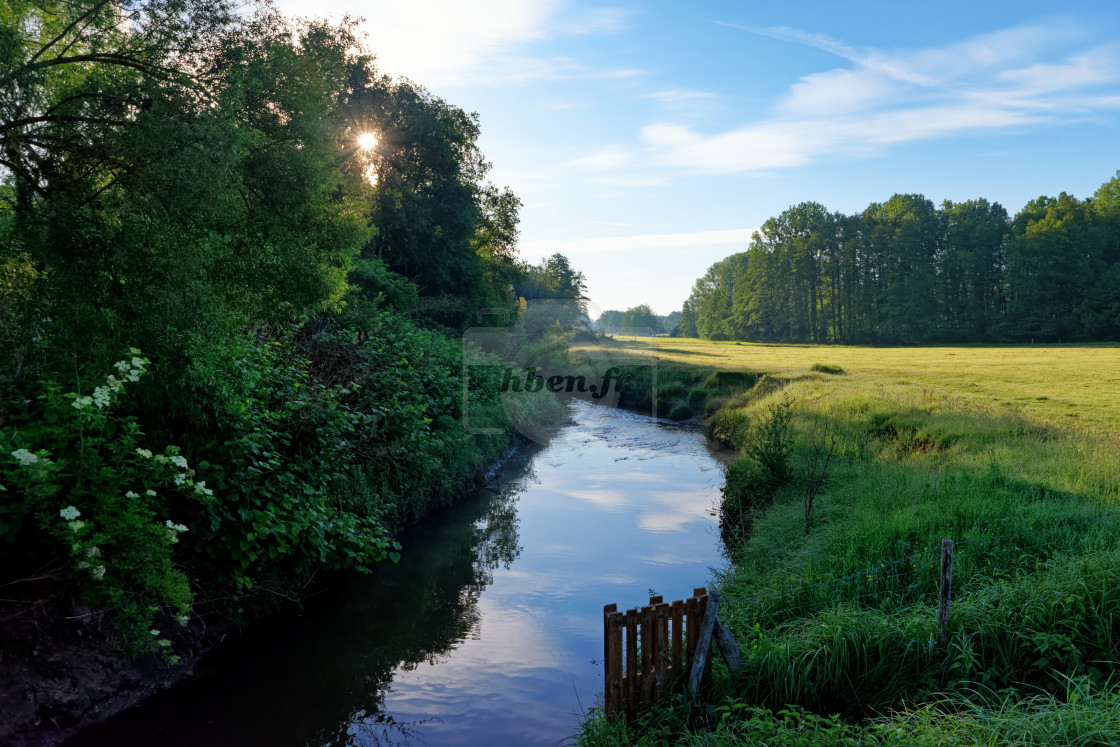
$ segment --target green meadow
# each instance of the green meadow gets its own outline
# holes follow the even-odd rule
[[[721,509],[731,568],[711,583],[722,592],[721,620],[732,630],[746,665],[733,676],[718,659],[698,697],[681,698],[627,726],[592,712],[579,739],[586,744],[996,744],[1106,744],[1120,741],[1117,664],[1120,659],[1120,409],[1120,347],[1108,346],[869,348],[767,345],[662,338],[610,343],[613,356],[656,345],[658,387],[674,392],[659,407],[701,410],[710,439],[736,450],[727,470]],[[955,540],[950,638],[944,647],[935,641],[941,539]],[[754,374],[729,378],[727,369]]]

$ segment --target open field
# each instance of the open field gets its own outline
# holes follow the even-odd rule
[[[660,338],[607,342],[615,358],[657,345],[659,388],[674,388],[674,403],[702,401],[709,436],[739,452],[728,467],[721,505],[733,566],[713,581],[722,592],[721,620],[734,632],[746,665],[737,678],[719,665],[699,698],[651,715],[638,729],[595,716],[584,728],[583,744],[1000,744],[1012,732],[1020,744],[1106,744],[1120,741],[1120,682],[1114,674],[1120,660],[1120,389],[1120,348],[1113,346],[874,348],[757,345]],[[935,643],[940,539],[956,541],[949,640],[943,648]],[[720,388],[712,369],[754,371],[738,392]],[[812,505],[806,505],[815,473],[823,476]],[[823,453],[832,452],[827,470],[820,472]]]
[[[1099,428],[1120,430],[1120,345],[957,346],[953,347],[866,347],[762,344],[662,337],[658,338],[622,338],[605,342],[613,350],[644,350],[656,346],[660,363],[752,370],[790,377],[809,373],[813,363],[842,367],[846,385],[861,387],[872,383],[911,386],[931,391],[938,396],[959,396],[976,403],[1010,403],[1019,407],[1025,416],[1055,422],[1077,421]]]

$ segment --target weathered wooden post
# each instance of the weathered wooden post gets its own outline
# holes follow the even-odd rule
[[[954,545],[953,540],[945,538],[942,543],[940,591],[940,599],[937,623],[938,627],[937,634],[937,644],[941,647],[947,647],[949,639],[949,616],[951,592],[951,582]]]
[[[742,661],[741,654],[732,634],[728,628],[717,620],[715,624],[715,636],[731,673],[737,675],[742,669]]]
[[[707,603],[704,611],[692,664],[688,685],[689,692],[697,693],[710,650],[718,609],[719,596],[717,592],[713,591],[707,594]]]
[[[626,713],[629,719],[633,719],[638,711],[640,674],[638,668],[638,647],[637,642],[638,632],[638,610],[631,609],[626,612],[626,648],[625,669],[626,675],[623,696]]]

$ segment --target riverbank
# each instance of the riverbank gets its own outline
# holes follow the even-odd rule
[[[167,747],[334,744],[554,745],[572,732],[601,684],[601,611],[605,601],[633,604],[650,590],[692,589],[724,562],[711,508],[717,503],[722,472],[699,429],[655,420],[622,410],[574,402],[571,419],[548,443],[521,450],[474,494],[453,503],[399,535],[406,552],[397,564],[381,564],[368,576],[348,575],[295,614],[282,615],[225,644],[198,664],[193,677],[75,738],[71,747]]]
[[[100,615],[76,605],[70,615],[33,618],[22,625],[10,620],[0,627],[0,743],[14,747],[56,747],[92,725],[98,724],[193,675],[197,663],[230,636],[250,634],[255,627],[273,616],[299,607],[300,599],[289,599],[280,604],[270,599],[258,606],[248,608],[241,619],[234,620],[216,613],[196,615],[187,626],[164,625],[178,661],[174,663],[155,653],[142,655],[131,661],[122,660],[113,627]],[[513,433],[513,443],[490,455],[486,469],[460,481],[459,496],[470,495],[531,444]],[[339,572],[323,572],[302,591],[304,600],[338,582]],[[429,504],[428,512],[415,522],[399,527],[394,537],[448,504],[446,498]]]
[[[768,372],[752,390],[723,404],[708,418],[709,435],[738,448],[741,456],[728,468],[723,501],[724,522],[732,515],[734,567],[714,581],[723,594],[721,618],[739,641],[746,666],[737,678],[717,664],[700,697],[652,714],[638,727],[625,727],[594,712],[579,739],[585,744],[776,744],[859,740],[869,743],[994,744],[1014,732],[1041,745],[1067,743],[1093,734],[1106,741],[1120,737],[1120,714],[1110,671],[1120,655],[1120,638],[1111,621],[1120,616],[1120,560],[1114,548],[1120,543],[1120,443],[1115,434],[1120,414],[1100,405],[1116,398],[1115,346],[1016,351],[1004,348],[864,349],[758,346],[666,340],[657,365],[739,367]],[[955,541],[950,639],[943,648],[935,643],[940,539]]]

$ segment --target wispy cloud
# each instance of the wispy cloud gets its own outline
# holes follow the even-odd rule
[[[925,85],[930,84],[930,80],[872,48],[851,46],[820,32],[812,32],[786,27],[770,27],[762,28],[717,21],[718,24],[746,31],[753,34],[814,47],[855,63],[863,67],[879,71],[893,78],[907,82]]]
[[[712,92],[683,89],[668,89],[639,95],[637,98],[643,100],[650,100],[663,105],[675,105],[698,100],[715,98],[716,94]]]
[[[616,7],[585,10],[570,8],[565,0],[537,0],[528,3],[521,0],[426,0],[422,2],[385,2],[329,0],[277,0],[281,10],[296,15],[338,18],[345,14],[364,17],[369,47],[377,55],[379,68],[394,75],[403,75],[430,86],[484,85],[535,80],[633,76],[641,72],[632,69],[602,70],[587,67],[567,58],[534,56],[530,50],[532,45],[559,36],[619,33],[626,27],[630,12]]]
[[[1120,80],[1120,45],[1108,44],[1086,49],[1071,48],[1077,32],[1066,28],[1021,27],[983,35],[944,47],[897,53],[848,45],[827,35],[784,27],[758,28],[722,23],[751,33],[820,49],[854,64],[807,75],[792,83],[785,95],[774,104],[772,115],[724,132],[706,133],[680,123],[653,123],[640,130],[641,151],[634,152],[631,160],[679,171],[703,174],[756,172],[803,166],[826,157],[855,158],[882,154],[890,145],[986,132],[999,133],[1080,120],[1089,115],[1120,109],[1115,87]]]
[[[563,241],[548,240],[524,242],[520,247],[525,254],[534,256],[539,253],[560,252],[566,254],[578,254],[592,252],[611,252],[631,250],[720,246],[745,248],[756,229],[744,229],[717,230],[686,233],[645,234],[625,236],[593,237]]]

